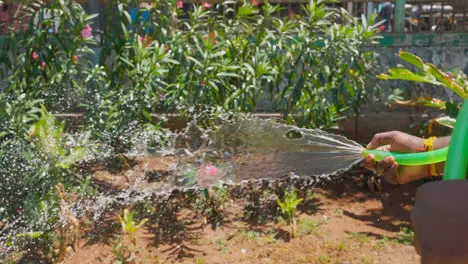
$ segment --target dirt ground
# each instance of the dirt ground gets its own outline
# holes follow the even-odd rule
[[[224,206],[224,222],[214,228],[203,225],[203,219],[197,218],[193,212],[180,210],[164,225],[151,224],[150,220],[136,235],[136,247],[138,252],[133,256],[134,263],[195,263],[199,264],[234,263],[394,263],[419,263],[420,259],[411,245],[412,237],[409,220],[409,213],[412,208],[415,190],[420,183],[398,186],[383,185],[383,191],[376,193],[370,192],[366,184],[351,176],[347,176],[342,179],[326,186],[314,189],[298,209],[299,218],[297,237],[291,240],[288,225],[280,221],[274,221],[275,217],[267,216],[267,220],[260,224],[249,223],[243,216],[245,201],[238,199],[230,202]],[[111,218],[108,225],[113,227],[89,232],[97,239],[89,238],[83,240],[76,252],[70,252],[64,263],[114,263],[113,247],[115,243],[115,237],[120,231],[117,217]]]

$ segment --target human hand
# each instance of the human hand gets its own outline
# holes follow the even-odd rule
[[[393,184],[402,184],[426,177],[427,170],[427,166],[402,166],[400,167],[393,157],[388,157],[379,162],[375,162],[375,155],[369,154],[365,160],[364,165],[367,169],[371,170],[384,177],[385,180]],[[385,151],[389,151],[403,153],[410,153],[419,152],[426,148],[422,139],[399,131],[390,131],[392,132],[387,132],[376,134],[367,146],[367,149],[377,149]]]

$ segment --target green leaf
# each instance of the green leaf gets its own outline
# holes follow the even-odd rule
[[[256,75],[255,70],[250,64],[246,63],[242,64],[244,65],[246,69],[250,72],[251,75],[255,77]]]
[[[453,129],[456,123],[456,119],[448,116],[443,116],[445,117],[436,118],[432,120],[432,122],[437,123],[441,125],[446,127],[451,128]]]
[[[392,68],[394,69],[389,69],[389,71],[390,75],[382,74],[378,75],[377,77],[384,80],[404,80],[418,82],[430,83],[432,84],[441,86],[443,84],[439,82],[432,75],[425,73],[414,73],[406,69],[402,68]]]
[[[400,50],[399,56],[404,60],[420,69],[425,71],[427,68],[422,59],[415,55],[407,52],[401,51]]]
[[[198,66],[201,68],[205,67],[204,66],[200,61],[195,58],[191,56],[189,56],[188,59],[193,62]]]
[[[423,106],[436,108],[441,109],[441,110],[446,109],[446,102],[442,100],[437,99],[430,97],[417,97],[417,98],[405,101],[395,100],[395,103],[400,105],[415,106]]]
[[[225,72],[220,72],[222,73],[217,73],[217,76],[220,77],[232,77],[237,78],[241,77],[239,75],[235,73]]]
[[[237,16],[240,17],[245,17],[250,16],[254,14],[258,13],[258,11],[255,7],[248,5],[243,5],[238,8]]]
[[[432,64],[428,64],[429,67],[428,72],[431,74],[440,82],[445,86],[453,91],[463,99],[466,99],[465,89],[447,74],[443,72],[436,67]]]
[[[457,118],[460,108],[460,107],[457,103],[447,102],[445,103],[446,109],[446,111],[449,116],[449,117],[453,118]]]
[[[87,15],[85,19],[85,23],[86,22],[90,21],[99,16],[99,14],[90,14],[92,15]]]

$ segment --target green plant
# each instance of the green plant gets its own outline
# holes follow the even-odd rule
[[[361,244],[368,243],[371,241],[371,237],[366,233],[353,232],[349,234],[350,238],[359,241]]]
[[[121,227],[121,235],[117,237],[117,239],[113,247],[113,251],[115,258],[115,263],[127,263],[130,259],[134,258],[134,256],[138,251],[136,243],[136,239],[135,235],[137,231],[141,229],[148,220],[147,218],[142,219],[140,222],[136,223],[134,221],[134,213],[128,209],[124,209],[123,216],[118,216]],[[130,244],[127,243],[130,242]]]
[[[228,243],[226,239],[222,237],[217,237],[213,239],[212,238],[211,243],[219,250],[225,252],[228,250]]]
[[[320,227],[324,222],[324,220],[321,221],[313,220],[306,218],[304,219],[303,219],[298,222],[299,224],[298,232],[300,236],[307,235],[313,233],[317,233]]]
[[[206,260],[202,258],[197,258],[199,257],[195,258],[194,263],[197,264],[205,264],[206,262]]]
[[[56,184],[62,182],[68,187],[86,187],[87,193],[90,189],[74,171],[75,165],[83,160],[86,153],[87,140],[85,136],[80,138],[65,134],[63,124],[57,121],[43,106],[38,112],[41,116],[36,118],[36,122],[29,129],[29,133],[24,129],[16,136],[4,141],[0,148],[0,173],[2,173],[4,182],[0,185],[2,208],[0,219],[9,219],[23,214],[28,230],[47,234],[53,230],[55,222],[58,218],[58,203],[57,198],[51,191]]]
[[[135,245],[136,243],[136,239],[134,236],[137,231],[149,220],[147,218],[143,219],[137,224],[135,223],[133,219],[134,213],[128,210],[129,209],[124,209],[123,216],[118,216],[121,226],[122,230],[122,234],[127,237],[129,241]]]
[[[259,241],[261,238],[261,234],[257,232],[249,230],[244,230],[239,233],[239,237],[242,239],[248,240],[252,240]]]
[[[327,264],[331,263],[331,261],[329,257],[328,256],[320,255],[322,256],[318,256],[316,260],[317,262],[318,263],[323,264]]]
[[[35,139],[33,142],[43,153],[53,160],[57,167],[64,169],[70,168],[74,164],[84,159],[87,153],[85,148],[81,146],[72,146],[72,144],[77,143],[71,138],[66,138],[64,134],[64,123],[61,123],[42,106],[40,119],[30,128],[29,133],[30,136]]]
[[[22,16],[15,19],[23,20],[27,27],[9,31],[0,54],[0,62],[3,67],[3,74],[8,74],[8,84],[3,93],[8,94],[24,94],[28,100],[42,100],[47,109],[58,111],[67,111],[77,108],[86,89],[85,80],[87,76],[83,70],[87,65],[87,56],[93,53],[89,46],[96,44],[92,38],[83,38],[81,33],[84,28],[91,23],[95,16],[86,14],[82,6],[74,1],[70,0],[58,1],[45,1],[35,0],[20,6],[21,10],[16,13]]]
[[[385,236],[380,239],[377,239],[375,245],[373,245],[373,248],[379,251],[385,248],[388,243],[391,240],[387,237]]]
[[[374,262],[374,260],[372,256],[365,256],[367,257],[363,257],[361,260],[361,263],[366,264],[373,264]]]
[[[298,198],[297,193],[293,190],[285,193],[283,201],[282,202],[279,198],[277,201],[279,207],[280,207],[282,214],[283,219],[290,225],[291,229],[291,235],[293,238],[296,236],[297,224],[296,213],[297,207],[303,200],[302,198]]]
[[[400,233],[395,239],[395,241],[401,244],[408,245],[412,245],[414,238],[414,232],[409,228],[406,227],[402,229]]]
[[[380,79],[389,80],[402,80],[425,83],[446,87],[451,90],[463,100],[468,97],[468,88],[466,75],[460,70],[449,72],[445,72],[439,69],[434,65],[430,63],[425,63],[422,59],[415,55],[400,50],[399,57],[420,71],[414,72],[404,68],[393,68],[388,70],[388,74],[382,74],[378,76]],[[442,110],[446,112],[446,116],[436,118],[430,121],[429,122],[429,134],[432,134],[432,124],[436,123],[446,127],[453,128],[456,121],[455,119],[457,115],[462,103],[455,101],[446,101],[430,97],[419,97],[407,101],[395,100],[397,104],[416,106],[423,106],[430,107]]]
[[[334,210],[334,212],[336,216],[341,217],[344,215],[344,211],[342,209],[338,208]]]

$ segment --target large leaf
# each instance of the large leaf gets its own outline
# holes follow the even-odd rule
[[[402,68],[394,68],[388,70],[390,75],[385,74],[381,74],[377,76],[378,78],[386,80],[404,80],[418,82],[430,83],[432,84],[441,86],[443,84],[439,82],[438,82],[436,78],[433,76],[427,73],[414,73],[409,70]]]
[[[415,55],[407,52],[401,51],[400,50],[399,56],[404,60],[420,69],[425,71],[427,68],[422,59]]]
[[[433,122],[437,123],[443,126],[448,127],[453,129],[456,123],[456,119],[446,116],[438,118],[434,119],[433,118]]]
[[[432,64],[428,64],[428,68],[429,66],[428,72],[432,75],[440,82],[445,86],[453,91],[462,98],[465,99],[467,96],[465,92],[465,89],[461,86],[452,78],[447,74],[441,71],[436,67]]]
[[[446,102],[442,100],[430,97],[418,97],[413,99],[405,101],[396,100],[394,101],[395,103],[400,105],[415,106],[423,106],[436,108],[441,109],[441,110],[446,108]]]

